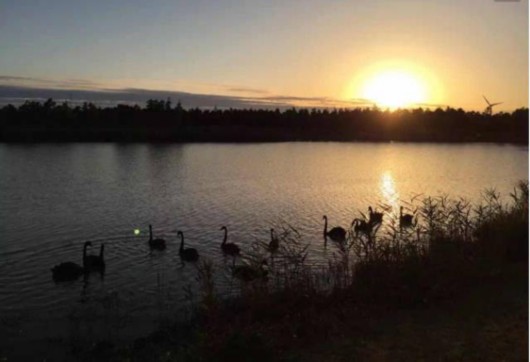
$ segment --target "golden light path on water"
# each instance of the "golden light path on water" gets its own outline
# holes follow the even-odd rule
[[[394,210],[399,207],[399,193],[396,191],[395,182],[391,172],[386,170],[381,176],[380,184],[380,188],[382,196],[383,196],[384,204],[390,207]]]

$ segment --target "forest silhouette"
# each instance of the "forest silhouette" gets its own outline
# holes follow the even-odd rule
[[[383,110],[378,108],[324,109],[291,108],[283,110],[277,109],[186,109],[178,102],[174,107],[171,100],[149,99],[144,107],[119,104],[113,107],[99,107],[91,103],[73,106],[66,102],[58,104],[52,98],[44,102],[28,101],[18,107],[9,104],[0,109],[0,142],[268,142],[291,141],[369,141],[382,142],[391,141],[414,142],[490,142],[528,144],[528,108],[521,108],[510,113],[502,112],[492,115],[448,107],[433,110],[420,108],[412,109]]]

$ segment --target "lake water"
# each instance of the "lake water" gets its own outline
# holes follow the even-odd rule
[[[416,195],[438,195],[463,196],[475,202],[480,201],[482,190],[493,187],[507,196],[519,179],[528,179],[528,147],[487,144],[454,145],[450,144],[294,143],[267,144],[193,144],[171,145],[120,144],[0,145],[0,318],[3,344],[17,339],[36,340],[72,332],[72,323],[81,315],[87,318],[93,313],[106,323],[115,323],[120,335],[140,335],[152,327],[152,321],[163,312],[179,306],[186,300],[185,286],[195,285],[196,270],[192,264],[182,265],[179,258],[177,231],[183,230],[188,245],[197,248],[202,258],[210,258],[220,270],[228,262],[219,251],[223,233],[219,230],[222,225],[228,226],[229,240],[238,243],[244,251],[256,240],[268,240],[270,227],[286,221],[299,229],[304,242],[310,243],[309,252],[314,263],[325,262],[330,253],[322,243],[323,214],[327,215],[331,226],[339,225],[346,227],[370,205],[387,205],[395,211]],[[100,243],[105,242],[106,274],[103,280],[95,276],[67,284],[54,284],[49,268],[63,261],[81,262],[82,243],[90,239],[94,245],[92,252],[98,252]],[[168,240],[167,251],[150,253],[147,243],[149,223],[153,224],[155,236]],[[221,289],[230,289],[231,283],[228,277],[219,281]],[[134,229],[141,229],[140,235],[134,236]]]

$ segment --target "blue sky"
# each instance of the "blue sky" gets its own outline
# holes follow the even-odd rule
[[[280,96],[343,101],[362,97],[358,78],[390,64],[404,64],[425,79],[432,91],[428,102],[480,110],[484,107],[482,95],[506,102],[500,106],[507,110],[528,105],[528,0],[517,2],[498,2],[491,0],[445,1],[379,0],[337,1],[161,1],[70,1],[2,0],[0,6],[0,84],[6,87],[68,88],[90,90],[135,88],[239,97],[271,97]]]

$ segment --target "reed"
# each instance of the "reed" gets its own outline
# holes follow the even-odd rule
[[[326,265],[314,265],[309,261],[308,246],[296,228],[284,222],[274,226],[280,247],[272,254],[268,248],[268,240],[258,240],[253,244],[245,262],[251,265],[259,265],[264,259],[268,260],[266,277],[247,282],[233,281],[240,291],[236,298],[224,299],[218,294],[213,277],[219,272],[231,274],[225,270],[215,268],[210,261],[204,260],[198,265],[199,305],[185,344],[178,343],[158,349],[159,356],[172,355],[165,360],[257,360],[268,361],[291,356],[290,352],[316,343],[321,344],[339,336],[362,337],[362,333],[380,311],[407,308],[419,309],[463,295],[477,284],[515,263],[528,264],[528,181],[520,181],[511,194],[511,201],[506,203],[494,189],[486,190],[480,203],[474,206],[464,198],[450,198],[446,196],[416,198],[410,202],[408,209],[412,211],[417,222],[411,227],[400,227],[398,214],[386,217],[383,225],[369,233],[348,232],[346,241],[339,246],[328,245],[331,256]],[[129,354],[128,358],[134,360],[134,355]]]
[[[445,195],[413,200],[408,208],[414,211],[417,224],[410,228],[400,228],[396,216],[379,229],[367,234],[349,232],[345,243],[333,253],[326,266],[315,266],[308,263],[307,247],[295,227],[286,223],[274,226],[279,232],[280,247],[269,263],[268,281],[261,280],[243,285],[237,308],[225,309],[226,317],[214,320],[224,327],[223,337],[217,337],[216,350],[227,348],[227,339],[242,331],[260,331],[264,325],[273,324],[277,328],[271,334],[276,350],[286,343],[282,339],[286,330],[296,335],[304,334],[306,341],[321,340],[335,329],[334,322],[338,314],[323,312],[327,308],[355,308],[360,305],[385,305],[389,307],[419,308],[451,298],[464,292],[484,276],[508,263],[519,261],[527,262],[528,248],[528,182],[520,181],[511,195],[511,202],[504,203],[496,190],[485,190],[480,205],[473,205],[464,198],[452,199]],[[267,241],[261,241],[253,248],[254,258],[259,259],[267,255]],[[209,331],[219,330],[215,326],[209,325]],[[294,343],[291,335],[287,343]]]

